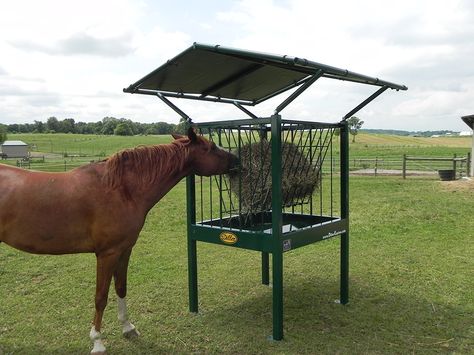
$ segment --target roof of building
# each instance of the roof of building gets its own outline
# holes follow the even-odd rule
[[[4,146],[29,146],[25,142],[17,140],[12,140],[10,141],[6,141],[1,145]]]
[[[236,103],[247,105],[255,105],[277,95],[299,86],[309,85],[320,77],[354,82],[389,88],[397,90],[407,90],[406,86],[397,84],[327,65],[296,57],[282,56],[195,43],[189,48],[125,89],[124,92],[173,97],[177,97],[210,101]]]

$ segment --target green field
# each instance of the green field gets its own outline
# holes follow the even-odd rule
[[[47,171],[64,171],[88,163],[92,160],[99,160],[125,148],[130,148],[142,144],[159,144],[171,141],[171,136],[134,136],[130,137],[95,135],[57,134],[11,134],[8,139],[15,140],[22,140],[30,145],[33,158],[28,168]],[[351,169],[355,170],[375,167],[375,158],[378,162],[378,168],[402,170],[402,155],[420,157],[466,157],[471,150],[471,137],[443,137],[439,138],[409,137],[362,133],[356,136],[356,142],[350,144]],[[408,166],[409,170],[432,170],[451,168],[452,163],[422,163],[410,162]],[[459,164],[458,168],[463,171],[467,170],[465,164]],[[16,159],[6,160],[7,164],[16,164]]]
[[[132,341],[123,339],[117,318],[115,297],[112,290],[104,321],[105,344],[110,354],[186,354],[190,353],[273,354],[474,354],[474,252],[473,233],[474,189],[468,181],[446,182],[416,178],[403,180],[399,177],[351,177],[351,208],[350,303],[344,307],[333,302],[338,297],[339,239],[335,238],[285,253],[284,325],[285,337],[280,343],[267,340],[271,332],[271,289],[260,284],[260,257],[258,253],[205,244],[198,244],[200,312],[197,316],[188,312],[187,297],[187,266],[185,204],[185,183],[180,183],[152,209],[132,255],[129,272],[129,311],[131,319],[141,333],[141,337]],[[94,255],[39,256],[18,252],[0,243],[0,354],[85,354],[92,348],[88,336],[94,310],[95,260]],[[164,137],[135,137],[131,138],[97,137],[97,149],[83,144],[83,150],[106,149],[108,143],[118,149],[148,140],[169,139]],[[396,143],[366,141],[362,133],[351,150],[364,150],[366,145],[375,150]],[[467,152],[469,145],[464,146],[428,145],[417,144],[420,151],[444,152],[445,148]],[[400,153],[410,144],[398,143]],[[65,141],[81,137],[65,135]]]

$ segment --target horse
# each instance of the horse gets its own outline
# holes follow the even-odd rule
[[[128,265],[130,256],[149,211],[163,196],[184,177],[190,174],[205,176],[227,173],[238,165],[238,158],[198,134],[191,127],[185,136],[172,134],[174,139],[170,144],[143,146],[121,151],[104,160],[79,167],[68,172],[54,173],[31,171],[0,164],[0,241],[14,248],[30,253],[55,255],[77,253],[95,253],[97,262],[96,267],[95,313],[89,337],[93,344],[92,355],[106,354],[101,334],[102,317],[107,304],[110,285],[113,277],[118,303],[118,318],[122,326],[122,334],[128,338],[140,335],[134,325],[129,321],[126,302]]]

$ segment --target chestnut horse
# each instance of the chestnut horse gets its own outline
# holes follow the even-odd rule
[[[226,173],[236,165],[237,157],[219,148],[190,129],[187,136],[172,135],[176,139],[171,143],[124,150],[103,161],[86,165],[64,173],[48,173],[23,170],[15,167],[0,165],[0,241],[20,250],[32,253],[43,254],[95,253],[97,259],[95,311],[90,337],[94,344],[91,354],[102,354],[106,352],[100,335],[102,318],[107,302],[110,284],[113,276],[118,300],[118,318],[122,325],[124,336],[131,337],[140,335],[128,318],[125,299],[128,263],[132,249],[143,226],[148,211],[174,186],[185,176],[192,174],[207,176]]]

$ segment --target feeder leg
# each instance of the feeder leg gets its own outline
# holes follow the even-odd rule
[[[197,269],[197,242],[194,240],[188,239],[188,278],[189,286],[188,284],[189,290],[189,306],[190,312],[197,313],[198,311],[198,292]]]
[[[265,252],[262,252],[262,284],[267,285],[269,285],[269,253]]]
[[[347,231],[341,235],[341,249],[340,278],[340,304],[347,304],[349,301],[349,232]]]
[[[272,253],[272,261],[273,299],[273,340],[283,340],[283,255],[281,251]]]

